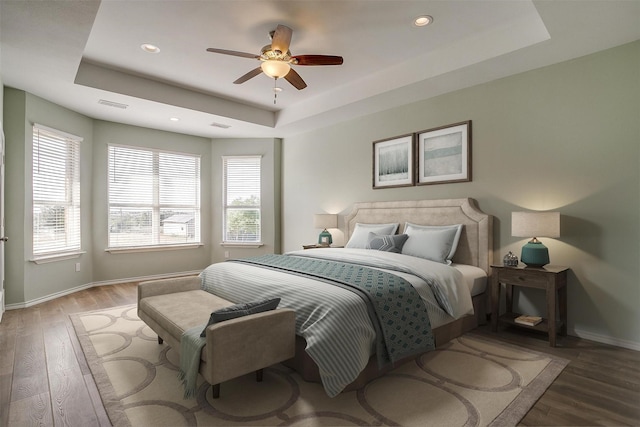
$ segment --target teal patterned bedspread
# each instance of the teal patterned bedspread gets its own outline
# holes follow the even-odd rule
[[[420,296],[410,283],[402,278],[391,273],[360,265],[327,260],[278,255],[264,255],[258,257],[228,261],[250,264],[310,277],[345,288],[357,294],[366,302],[371,320],[376,330],[377,336],[376,350],[379,366],[393,363],[403,358],[435,349],[434,340],[426,307]]]

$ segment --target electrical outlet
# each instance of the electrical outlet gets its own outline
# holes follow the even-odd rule
[[[227,259],[231,256],[230,255],[229,251],[225,251],[224,254],[225,259]]]
[[[79,263],[75,263],[75,272],[80,272],[81,270],[81,264],[78,262]]]

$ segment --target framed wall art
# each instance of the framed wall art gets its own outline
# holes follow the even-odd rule
[[[373,189],[409,186],[414,186],[414,135],[410,134],[373,142]]]
[[[416,181],[417,185],[422,185],[471,181],[471,120],[426,130],[416,133],[416,154],[417,162]]]

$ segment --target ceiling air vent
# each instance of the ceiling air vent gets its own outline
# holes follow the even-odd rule
[[[101,98],[98,102],[99,104],[111,107],[123,109],[125,109],[129,106],[126,104],[124,104],[106,100],[102,99]]]
[[[211,126],[220,128],[225,129],[227,129],[231,127],[232,126],[220,123],[215,122],[211,123]]]

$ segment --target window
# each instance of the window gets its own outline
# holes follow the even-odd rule
[[[33,215],[33,259],[39,259],[59,255],[77,253],[81,252],[80,203],[80,145],[82,138],[36,124],[33,128],[32,191]]]
[[[200,243],[200,156],[148,149],[109,145],[108,150],[108,197],[109,201],[108,240],[108,248],[126,248],[157,247]]]
[[[235,157],[223,157],[223,243],[255,244],[261,242],[261,156],[245,156]]]

